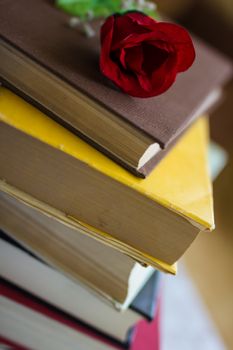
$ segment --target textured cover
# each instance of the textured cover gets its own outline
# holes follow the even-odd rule
[[[87,39],[76,30],[67,26],[67,16],[52,6],[52,2],[44,0],[23,0],[15,2],[14,0],[5,0],[0,3],[0,33],[2,38],[44,67],[77,89],[93,98],[99,103],[126,120],[150,136],[164,148],[185,129],[202,103],[210,92],[227,79],[232,68],[224,58],[199,41],[195,41],[195,45],[197,56],[194,64],[188,71],[179,75],[174,85],[165,93],[160,96],[148,99],[133,98],[114,88],[101,74],[98,67],[99,47],[99,42],[98,38]]]

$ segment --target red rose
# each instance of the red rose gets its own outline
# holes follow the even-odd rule
[[[195,52],[191,38],[187,31],[179,25],[163,22],[159,22],[140,12],[128,12],[122,15],[115,14],[107,18],[101,29],[101,44],[100,67],[103,74],[111,80],[123,91],[131,96],[142,97],[150,97],[158,95],[164,92],[172,85],[175,80],[177,73],[187,70],[192,64],[195,58]]]

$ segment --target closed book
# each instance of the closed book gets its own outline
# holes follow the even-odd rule
[[[150,321],[154,320],[154,316],[159,303],[161,279],[161,274],[159,271],[155,271],[153,274],[146,283],[142,289],[137,295],[130,305],[130,308],[136,312],[144,316],[144,318]]]
[[[126,309],[153,273],[153,268],[149,267],[145,268],[126,255],[86,235],[81,231],[66,225],[50,216],[46,215],[43,211],[39,211],[14,198],[4,193],[0,193],[0,227],[12,237],[39,257],[75,282],[79,283],[82,282],[104,298],[111,306],[114,305],[120,309]]]
[[[41,349],[49,349],[66,350],[80,348],[94,350],[102,350],[119,349],[124,348],[122,345],[100,334],[93,329],[91,329],[65,314],[54,308],[48,304],[2,280],[0,292],[0,321],[1,325],[0,334],[2,340],[7,340],[12,344],[20,344],[22,348],[38,350]],[[134,350],[138,349],[142,344],[144,334],[144,344],[150,344],[149,349],[159,349],[158,344],[158,331],[159,319],[156,313],[152,323],[147,322],[143,323],[139,322],[136,326],[131,338],[128,348]],[[149,328],[147,330],[144,328],[146,323]]]
[[[131,345],[130,350],[140,350],[144,349],[149,350],[159,350],[162,348],[161,343],[161,334],[160,313],[160,304],[161,302],[159,301],[158,309],[156,311],[153,321],[148,324],[145,320],[140,321],[137,326],[135,330],[134,340]]]
[[[199,116],[219,98],[221,86],[229,77],[231,70],[230,64],[220,55],[198,40],[195,40],[196,60],[192,67],[186,72],[179,75],[174,85],[165,93],[160,96],[148,99],[132,98],[112,87],[100,73],[98,59],[100,48],[99,36],[88,39],[78,31],[68,26],[68,16],[58,9],[49,0],[23,0],[17,3],[12,0],[6,0],[0,3],[0,33],[1,37],[0,54],[1,63],[0,74],[2,81],[57,120],[71,129],[139,176],[145,177],[165,154],[165,150],[171,145],[195,118]],[[97,33],[101,24],[97,22]]]
[[[187,249],[200,231],[209,231],[214,228],[212,186],[208,166],[208,121],[204,118],[199,119],[187,132],[153,172],[144,180],[135,177],[105,156],[8,90],[1,88],[0,93],[0,168],[1,190],[21,199],[35,207],[47,206],[43,210],[59,219],[63,222],[81,230],[87,234],[129,255],[137,260],[169,272],[175,272],[173,265]]]
[[[127,344],[131,330],[139,320],[145,319],[150,321],[154,318],[157,301],[157,297],[159,290],[159,282],[157,276],[158,272],[154,273],[140,292],[139,299],[136,296],[129,308],[123,312],[118,311],[111,305],[106,303],[105,299],[86,286],[80,281],[68,278],[31,254],[28,250],[1,231],[0,246],[0,276],[6,280],[12,283],[69,315],[96,329],[97,330],[123,344]],[[144,305],[142,303],[143,299]]]
[[[2,280],[0,282],[0,322],[1,326],[0,331],[0,335],[13,342],[34,350],[50,349],[65,350],[80,348],[94,350],[107,350],[124,348],[122,345],[102,335],[90,328],[64,314],[51,306],[41,301],[37,298],[25,292]]]

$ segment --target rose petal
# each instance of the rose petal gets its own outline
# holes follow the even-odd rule
[[[111,47],[112,43],[112,38],[114,23],[114,16],[109,16],[101,27],[100,32],[101,46],[103,46],[103,44],[108,44],[109,48]],[[108,40],[111,39],[110,41]]]
[[[147,42],[151,45],[155,46],[157,48],[167,52],[168,53],[174,53],[175,51],[175,47],[174,45],[167,42],[166,42],[159,40],[155,40],[153,41],[152,41]]]
[[[158,46],[164,45],[164,49],[166,44],[168,49],[174,47],[178,54],[178,71],[181,72],[187,70],[192,64],[195,58],[195,50],[190,36],[186,30],[182,27],[178,25],[171,23],[161,22],[157,22],[153,32],[140,34],[132,34],[115,44],[114,49],[123,47],[126,48],[131,47],[137,45],[142,42],[147,41],[152,41],[154,42],[158,40]]]
[[[144,41],[155,40],[157,39],[157,35],[156,32],[150,32],[146,33],[138,34],[132,33],[119,42],[115,42],[112,48],[114,50],[121,48],[127,48],[131,47],[136,46]]]
[[[157,24],[157,26],[159,31],[164,38],[164,40],[168,42],[173,44],[175,46],[178,56],[178,71],[181,72],[186,70],[191,66],[194,61],[195,57],[195,50],[193,45],[192,40],[188,32],[182,27],[176,24],[163,22],[161,22]]]
[[[190,42],[191,41],[192,42],[191,38],[187,30],[181,26],[173,23],[163,22],[157,22],[156,26],[161,40],[167,41],[167,42],[175,44],[186,44]]]
[[[111,57],[111,47],[114,25],[114,16],[110,16],[104,24],[101,29],[101,42],[102,46],[100,58],[100,68],[103,74],[113,81],[119,81],[121,80],[123,84],[128,82],[127,81],[127,77],[125,77],[117,63],[112,60]]]
[[[183,72],[187,70],[193,63],[195,59],[195,51],[193,45],[188,44],[186,45],[179,45],[181,46],[176,45],[178,60],[178,64],[177,62],[179,72]]]
[[[144,26],[138,25],[138,23],[134,21],[132,21],[131,17],[126,14],[122,16],[120,15],[114,15],[114,25],[113,44],[113,48],[114,50],[114,45],[119,42],[125,40],[125,38],[126,38],[133,33],[136,35],[139,34],[147,33],[149,32]]]
[[[140,86],[140,88],[137,86],[134,93],[130,95],[137,97],[139,96],[142,97],[151,97],[159,95],[167,90],[174,82],[177,74],[176,67],[176,58],[174,57],[169,57],[160,68],[153,73],[151,79],[150,79],[146,76],[141,75],[140,77],[138,74],[138,79]]]
[[[122,65],[126,70],[127,68],[127,66],[125,58],[126,58],[126,53],[125,49],[121,49],[120,52],[120,58],[119,56],[120,60],[120,61]]]
[[[132,20],[132,22],[136,23],[141,27],[147,28],[151,30],[151,28],[153,28],[157,22],[157,21],[141,12],[137,11],[133,11],[135,12],[128,12],[126,16]]]
[[[131,48],[124,50],[126,51],[126,55],[125,59],[127,67],[131,70],[136,73],[138,72],[139,74],[142,70],[143,56],[143,51],[141,46],[135,46]]]
[[[150,79],[144,74],[139,74],[137,75],[138,81],[139,83],[142,90],[141,89],[140,95],[146,93],[147,96],[152,90],[152,83]]]
[[[162,93],[168,89],[173,83],[175,80],[177,73],[177,69],[176,62],[177,64],[177,59],[176,55],[170,55],[166,61],[164,63],[159,69],[154,71],[152,75],[152,80],[153,90],[157,92],[155,93],[158,95]]]
[[[103,73],[104,74],[108,75],[108,72],[112,70],[113,69],[118,69],[117,65],[110,59],[111,47],[113,33],[114,23],[114,18],[115,17],[111,16],[106,21],[101,28],[101,46],[102,46],[100,58],[100,67]]]
[[[112,16],[107,19],[107,20],[101,29],[101,42],[102,46],[100,58],[100,68],[103,74],[111,80],[118,86],[122,89],[122,85],[126,87],[125,93],[131,92],[132,84],[135,85],[137,81],[136,77],[129,76],[123,72],[121,70],[118,64],[114,62],[111,58],[111,47],[114,25],[114,17]]]
[[[165,62],[168,57],[169,53],[166,51],[154,45],[151,45],[151,42],[142,43],[144,61],[142,67],[143,67],[143,71],[150,75],[152,74],[155,69],[159,69],[160,66]]]

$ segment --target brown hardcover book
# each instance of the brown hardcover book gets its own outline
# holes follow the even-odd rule
[[[163,156],[165,152],[193,120],[217,100],[219,96],[219,86],[224,83],[230,74],[231,66],[224,58],[199,41],[195,41],[196,55],[196,61],[188,71],[179,75],[174,85],[165,93],[160,96],[147,99],[133,98],[114,88],[101,74],[99,70],[98,60],[100,47],[98,36],[90,39],[85,38],[77,29],[68,27],[68,16],[54,7],[51,1],[41,0],[20,1],[6,0],[0,2],[0,32],[1,36],[0,55],[1,64],[0,69],[0,74],[2,81],[35,104],[45,112],[80,135],[124,166],[138,175],[144,178]]]

